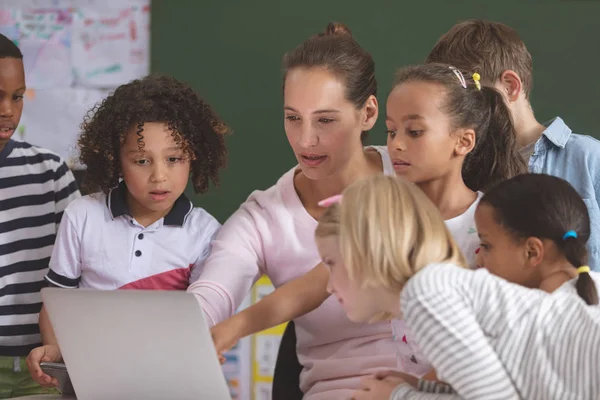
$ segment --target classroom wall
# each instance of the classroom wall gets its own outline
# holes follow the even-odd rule
[[[265,189],[275,183],[279,176],[296,163],[286,140],[283,128],[281,56],[310,36],[323,30],[329,21],[339,21],[348,25],[361,45],[371,53],[376,63],[379,86],[380,118],[370,137],[373,144],[385,144],[384,110],[394,71],[400,66],[422,62],[439,37],[456,22],[471,18],[488,18],[506,23],[519,31],[534,58],[534,80],[532,103],[539,120],[544,121],[559,114],[577,132],[600,136],[600,79],[597,74],[600,63],[600,2],[591,0],[487,1],[404,1],[308,0],[298,1],[264,0],[251,2],[238,0],[153,0],[152,8],[151,68],[153,72],[169,74],[187,82],[201,94],[233,128],[234,134],[228,138],[230,161],[227,170],[222,173],[221,188],[213,188],[205,195],[191,197],[195,203],[204,207],[222,222],[256,189]]]

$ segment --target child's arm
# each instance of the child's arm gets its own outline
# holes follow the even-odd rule
[[[45,278],[52,285],[67,288],[77,288],[81,277],[80,244],[80,235],[74,222],[79,214],[86,211],[75,202],[70,204],[76,208],[69,207],[64,213],[58,232],[50,261],[50,268]],[[33,349],[27,357],[27,365],[32,378],[42,386],[50,387],[58,385],[57,380],[44,373],[40,367],[40,362],[61,362],[62,356],[55,335],[46,310],[42,307],[39,317],[39,325],[42,338],[43,346]]]
[[[42,338],[42,343],[45,345],[58,345],[57,340],[55,335],[47,313],[43,305],[40,314],[39,323],[40,331]]]
[[[239,339],[254,333],[276,326],[294,319],[316,309],[330,296],[326,289],[329,277],[329,273],[326,267],[320,263],[308,273],[287,283],[259,301],[259,302],[228,319],[218,324],[211,330],[216,347],[219,354],[228,350],[236,344]]]
[[[42,338],[43,346],[33,349],[28,356],[26,362],[31,376],[37,383],[45,387],[56,387],[58,383],[57,379],[45,374],[40,367],[40,362],[59,362],[63,359],[49,319],[44,307],[41,308],[39,320],[40,331]]]
[[[55,201],[55,219],[57,226],[60,224],[64,211],[68,204],[81,196],[74,177],[71,171],[67,166],[65,162],[61,159],[59,167],[54,171]]]

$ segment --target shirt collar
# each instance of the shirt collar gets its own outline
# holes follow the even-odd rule
[[[15,146],[15,142],[13,139],[9,139],[9,140],[5,145],[5,146],[0,152],[0,163],[4,161],[12,151]]]
[[[111,189],[106,199],[107,206],[113,218],[114,219],[123,215],[130,215],[126,201],[127,188],[124,181],[121,181],[117,187]],[[164,218],[164,224],[174,226],[183,226],[187,216],[193,209],[193,205],[185,195],[186,194],[181,194],[178,199],[174,202],[173,206]]]
[[[547,128],[543,131],[543,135],[552,143],[557,147],[564,148],[572,133],[572,131],[564,122],[560,117],[556,117],[556,118],[544,124]]]

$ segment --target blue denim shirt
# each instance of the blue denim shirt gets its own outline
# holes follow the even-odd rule
[[[591,225],[591,234],[588,244],[588,263],[591,269],[600,272],[600,141],[586,135],[574,134],[561,118],[557,118],[545,124],[547,128],[535,145],[533,153],[529,161],[529,170],[533,173],[543,173],[559,177],[569,182],[580,194],[587,206],[589,213]]]

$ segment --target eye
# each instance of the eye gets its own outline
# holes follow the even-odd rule
[[[25,95],[14,95],[13,98],[14,101],[19,102],[23,100],[24,96]]]
[[[335,120],[331,118],[319,118],[319,122],[324,124],[328,124],[334,122]]]
[[[299,121],[301,119],[297,116],[293,115],[289,115],[285,117],[285,119],[291,122]]]
[[[393,139],[395,138],[397,133],[395,132],[397,131],[391,130],[387,130],[386,133],[389,139]]]
[[[150,162],[149,161],[148,159],[138,159],[134,160],[134,163],[138,165],[146,165]]]
[[[168,157],[167,160],[170,163],[175,163],[183,161],[183,157]]]
[[[486,251],[489,250],[490,246],[488,244],[484,243],[480,243],[480,248]]]
[[[423,130],[408,130],[409,135],[412,137],[416,137],[420,136],[423,132]]]

